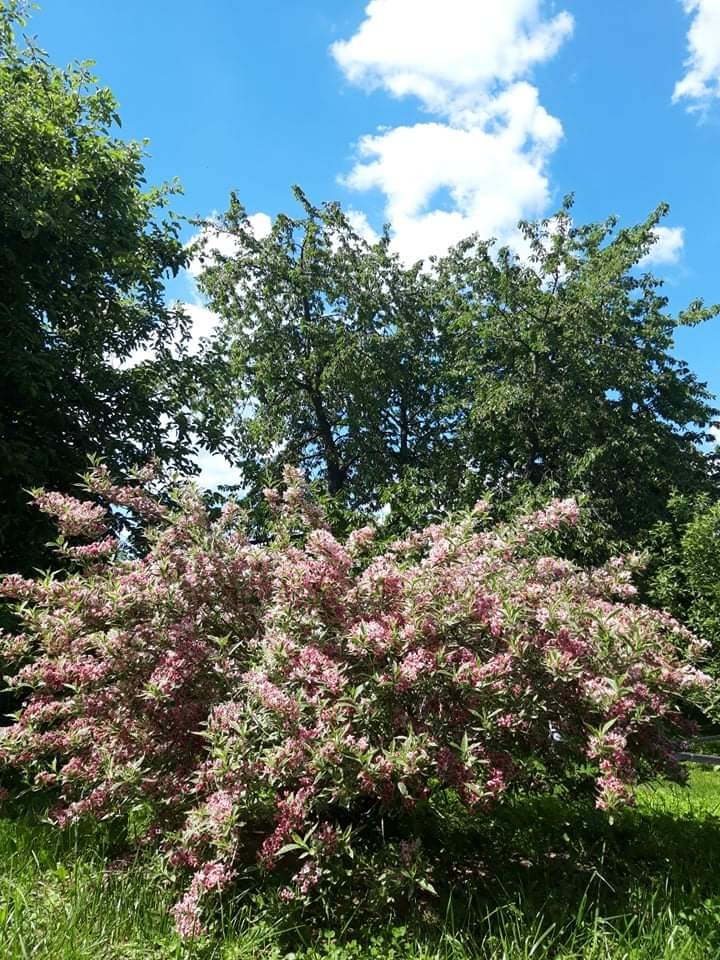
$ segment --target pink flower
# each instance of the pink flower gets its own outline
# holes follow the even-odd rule
[[[339,571],[346,571],[351,563],[351,557],[347,552],[329,532],[323,529],[315,529],[308,536],[306,546],[307,551],[311,554],[328,560],[336,566]]]
[[[214,889],[221,890],[236,876],[236,872],[220,861],[213,861],[204,864],[200,870],[194,875],[192,883],[192,889],[209,891]]]
[[[300,648],[290,669],[290,676],[324,688],[335,694],[339,693],[346,683],[340,666],[316,647],[311,645]]]
[[[424,648],[420,648],[406,654],[400,663],[398,671],[400,678],[396,686],[400,690],[408,689],[421,677],[432,673],[436,665],[436,658],[434,653]]]
[[[204,932],[199,913],[199,895],[193,891],[185,893],[182,899],[171,908],[171,913],[174,919],[178,933],[183,939],[194,939],[200,937]]]
[[[306,860],[300,870],[292,878],[300,894],[304,896],[320,881],[321,874],[317,863],[311,860]]]
[[[292,832],[299,830],[305,819],[308,801],[312,795],[312,789],[304,788],[293,794],[289,794],[279,799],[277,803],[276,824],[274,831],[263,842],[259,855],[259,859],[267,869],[273,869],[278,852],[286,842]]]
[[[52,516],[57,520],[60,531],[64,536],[74,537],[78,536],[95,537],[105,532],[107,523],[107,515],[105,509],[88,501],[82,501],[62,494],[42,491],[35,496],[35,503],[41,511]]]
[[[253,670],[244,674],[242,678],[250,692],[256,696],[263,706],[290,719],[296,719],[298,714],[298,704],[274,684],[259,670]]]
[[[373,541],[376,535],[375,527],[366,526],[352,531],[347,540],[346,548],[349,554],[354,557],[361,552],[367,545]]]

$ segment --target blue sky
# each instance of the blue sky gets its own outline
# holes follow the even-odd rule
[[[502,0],[239,0],[122,0],[46,0],[28,27],[56,63],[88,58],[119,99],[125,137],[150,138],[147,172],[152,182],[179,177],[186,193],[174,205],[183,215],[205,215],[224,208],[234,188],[249,211],[273,214],[290,207],[290,184],[300,183],[313,200],[339,199],[377,230],[386,218],[395,226],[397,248],[408,258],[436,251],[473,229],[508,239],[518,217],[552,213],[566,192],[576,193],[575,217],[582,221],[617,213],[624,223],[636,222],[664,199],[672,206],[652,269],[664,278],[673,309],[698,296],[720,302],[720,191],[720,0]],[[720,319],[678,334],[678,353],[720,395]]]

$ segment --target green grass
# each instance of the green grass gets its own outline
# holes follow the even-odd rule
[[[653,786],[642,789],[637,810],[621,817],[611,826],[588,810],[551,801],[525,802],[506,812],[492,827],[497,852],[513,849],[516,853],[501,873],[474,889],[470,900],[459,898],[438,914],[404,927],[378,924],[343,935],[339,930],[314,933],[293,926],[287,918],[245,903],[225,906],[210,937],[198,944],[182,944],[175,935],[166,911],[177,895],[158,862],[148,857],[131,865],[113,863],[110,842],[103,829],[58,832],[28,813],[0,820],[0,957],[4,960],[43,958],[50,960],[228,960],[296,958],[306,960],[468,960],[473,957],[500,960],[709,960],[720,957],[720,771],[702,769],[693,771],[689,788]]]

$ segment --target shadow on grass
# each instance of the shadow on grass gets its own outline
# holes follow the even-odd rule
[[[693,774],[690,788],[648,787],[641,792],[637,809],[624,810],[613,822],[587,802],[571,802],[559,797],[522,797],[472,826],[449,823],[442,842],[448,867],[438,898],[429,896],[371,924],[360,911],[354,916],[333,915],[331,925],[339,942],[357,944],[336,956],[396,956],[426,956],[418,952],[403,952],[399,941],[431,947],[456,937],[469,947],[457,956],[595,957],[583,940],[600,930],[618,940],[655,936],[655,956],[663,956],[661,939],[680,929],[709,956],[720,956],[720,776],[712,770]],[[66,890],[65,874],[81,873],[99,891],[92,901],[98,931],[104,922],[105,891],[115,889],[117,898],[144,904],[128,922],[118,905],[117,926],[125,939],[142,929],[145,943],[162,941],[166,957],[174,940],[165,910],[175,896],[172,887],[150,868],[150,858],[140,854],[123,873],[108,869],[108,864],[129,854],[121,833],[99,823],[61,830],[42,821],[43,801],[35,797],[30,803],[10,809],[0,824],[0,852],[7,881],[36,890],[38,881]],[[313,926],[269,897],[255,898],[241,891],[235,912],[227,910],[216,926],[214,942],[193,948],[192,957],[236,956],[227,944],[247,942],[248,929],[263,923],[273,931],[264,953],[237,952],[237,956],[285,956],[287,950],[309,950],[308,956],[321,956],[322,922]],[[518,943],[523,939],[542,946],[531,952],[496,952],[491,942]],[[86,911],[88,898],[84,892],[77,902]],[[445,949],[427,956],[456,956]],[[390,937],[384,947],[377,938]],[[406,929],[397,940],[396,929]]]
[[[518,928],[530,929],[541,918],[542,930],[554,931],[546,947],[552,957],[551,941],[559,945],[575,937],[582,926],[589,931],[610,919],[614,930],[627,932],[655,923],[658,931],[671,919],[674,930],[678,925],[707,947],[707,956],[720,956],[720,776],[713,771],[694,774],[692,787],[646,788],[641,792],[637,809],[625,809],[612,820],[586,803],[571,803],[558,797],[527,798],[513,802],[476,831],[473,841],[485,867],[484,874],[463,889],[456,888],[440,908],[445,911],[445,925],[484,941],[493,917],[502,914],[504,925],[509,915]]]

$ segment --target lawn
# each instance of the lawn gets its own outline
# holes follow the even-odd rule
[[[5,960],[112,960],[184,958],[223,960],[294,958],[340,960],[355,958],[464,960],[471,957],[505,960],[702,960],[720,956],[720,773],[712,769],[693,770],[688,788],[654,785],[642,789],[636,809],[610,823],[589,809],[552,801],[527,801],[515,804],[488,826],[488,864],[506,862],[477,881],[470,900],[466,896],[405,924],[354,928],[351,920],[323,932],[307,929],[272,905],[243,900],[220,909],[212,935],[202,942],[182,943],[175,935],[166,910],[177,894],[158,861],[146,857],[133,863],[120,860],[105,829],[59,832],[29,813],[0,819],[0,956]]]

